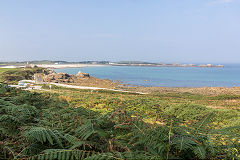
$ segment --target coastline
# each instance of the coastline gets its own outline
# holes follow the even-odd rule
[[[239,85],[229,86],[206,86],[185,86],[187,87],[182,86],[176,87],[178,86],[163,86],[165,85],[160,86],[148,85],[150,86],[139,85],[125,82],[125,83],[118,78],[119,88],[134,90],[144,91],[155,92],[160,91],[160,92],[166,89],[167,87],[167,91],[171,91],[174,89],[180,90],[178,89],[182,88],[181,91],[190,90],[196,88],[196,89],[205,88],[204,90],[209,90],[209,88],[212,88],[211,91],[213,94],[215,89],[218,90],[223,90],[220,88],[224,88],[228,90],[231,88],[234,88],[234,90],[239,90]],[[105,78],[93,77],[91,76],[90,80],[86,81],[88,80],[81,81],[81,85],[85,85],[89,87],[93,87],[110,88],[117,87],[114,82],[115,81],[110,79],[112,78]],[[110,67],[115,65],[103,64],[39,64],[41,65],[37,65],[38,67],[45,68],[52,70],[58,69],[73,68],[95,67],[101,67],[108,66]],[[0,66],[0,68],[6,69],[8,68],[10,69],[17,68],[25,70],[23,65],[6,65],[4,66]],[[37,66],[33,64],[32,64],[28,66],[29,68]],[[240,94],[240,91],[236,91],[239,92],[236,94]],[[101,68],[98,70],[102,70]],[[224,93],[227,91],[223,91]],[[108,72],[105,73],[109,74]],[[87,70],[86,73],[88,73]],[[144,80],[147,81],[149,80]]]
[[[37,67],[53,69],[57,69],[74,68],[92,67],[110,66],[126,66],[143,67],[175,67],[192,68],[196,67],[199,68],[223,68],[226,66],[222,65],[218,65],[206,64],[202,65],[186,64],[113,64],[115,63],[109,64],[79,64],[81,63],[75,64],[36,64],[32,63],[34,64],[30,64],[22,65],[24,64],[18,65],[0,65],[0,68],[17,68],[32,67],[37,66]]]
[[[108,65],[115,66],[138,66],[142,67],[140,66],[147,67],[183,67],[190,68],[194,67],[201,68],[224,68],[224,65],[220,65],[206,64],[194,65],[196,64],[115,64],[113,63]]]
[[[91,67],[97,67],[106,66],[108,65],[94,64],[42,64],[40,65],[36,65],[39,67],[44,68],[55,69],[59,69],[72,68],[76,68]]]
[[[92,67],[98,67],[105,66],[109,66],[109,65],[93,64],[38,64],[34,65],[36,64],[31,64],[30,67],[31,69],[31,66],[36,66],[41,68],[56,69],[74,68]],[[24,68],[27,66],[21,65],[3,65],[5,66],[0,66],[0,68]]]
[[[61,77],[59,83],[63,83],[65,85],[71,85],[85,87],[90,87],[101,88],[112,89],[117,90],[144,93],[152,93],[156,94],[167,93],[189,93],[194,94],[215,95],[229,95],[227,94],[234,95],[240,95],[240,87],[232,86],[234,87],[165,87],[161,86],[155,87],[133,86],[129,84],[119,82],[115,82],[111,80],[107,79],[101,79],[90,76],[90,78],[85,78],[79,79],[82,81],[74,82],[67,82],[67,81],[64,83]],[[64,67],[75,67],[76,65],[73,66],[69,65],[45,65],[42,67],[57,67],[55,68]],[[23,68],[17,68],[17,70],[12,70],[15,72],[11,74],[25,72],[27,71]],[[103,65],[81,65],[81,67],[96,66],[105,66]],[[2,76],[5,74],[1,74],[5,71],[7,71],[6,69],[2,69],[2,72],[0,70],[0,81]],[[19,76],[19,74],[17,74],[13,76]],[[29,70],[30,69],[31,71],[31,68],[27,69]],[[80,67],[80,65],[77,66]]]

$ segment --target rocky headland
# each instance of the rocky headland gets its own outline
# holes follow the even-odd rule
[[[53,71],[43,76],[43,81],[46,82],[59,83],[68,84],[72,84],[82,86],[96,87],[109,88],[115,88],[119,86],[119,82],[114,82],[110,80],[106,79],[99,79],[91,76],[87,73],[78,72],[77,74],[69,75],[71,74],[63,73],[57,73]]]

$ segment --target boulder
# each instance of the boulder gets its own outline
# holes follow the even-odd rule
[[[62,83],[77,83],[82,81],[83,80],[88,80],[90,77],[91,76],[87,73],[78,72],[78,74],[74,75],[70,75],[66,73],[55,73],[49,74],[44,76],[43,79],[45,82]]]
[[[55,74],[57,73],[53,70],[50,70],[44,74],[47,74],[45,75],[50,74]]]
[[[89,78],[91,76],[87,73],[84,73],[79,71],[76,75],[78,78]]]
[[[55,80],[60,79],[66,79],[70,78],[70,75],[66,73],[58,73],[54,75],[54,79],[57,79]]]
[[[50,82],[54,80],[55,80],[54,75],[55,74],[48,74],[50,75],[45,75],[43,78],[44,81],[46,82]]]
[[[59,80],[63,81],[68,80],[71,76],[69,74],[63,73],[53,73],[51,74],[45,75],[43,79],[44,79],[45,82],[50,82],[54,80],[55,81],[61,81]]]

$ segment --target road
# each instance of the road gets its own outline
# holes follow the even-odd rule
[[[47,83],[50,84],[55,85],[60,87],[71,88],[78,89],[82,89],[97,90],[106,90],[118,92],[131,93],[143,94],[143,95],[148,93],[138,92],[134,92],[130,91],[120,90],[105,88],[93,87],[81,86],[71,85],[56,83]]]
[[[122,90],[112,89],[106,88],[92,87],[82,86],[72,85],[64,84],[56,83],[52,83],[44,82],[44,84],[49,84],[61,87],[69,88],[78,89],[82,89],[97,90],[105,90],[119,92],[128,93],[132,93],[141,94],[144,95],[149,93],[138,92],[135,92]],[[31,80],[20,80],[22,81],[18,81],[20,82],[35,83],[35,81]],[[11,87],[20,87],[17,85],[8,85]],[[33,88],[37,89],[41,89],[41,87],[36,86]]]

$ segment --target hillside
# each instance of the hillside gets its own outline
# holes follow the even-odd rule
[[[131,93],[124,93],[100,90],[98,91],[71,89],[63,88],[55,86],[50,90],[48,85],[43,85],[43,90],[24,91],[19,89],[8,88],[5,84],[0,84],[0,159],[101,159],[239,159],[240,141],[239,133],[240,117],[239,107],[240,101],[240,96],[236,94],[207,94],[196,92],[179,92],[175,90],[164,92],[155,91],[146,95],[142,95]],[[15,69],[9,73],[17,74]],[[33,73],[29,71],[26,73]]]

